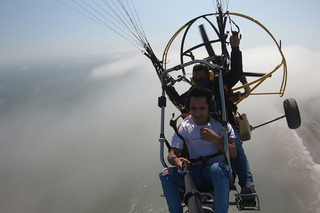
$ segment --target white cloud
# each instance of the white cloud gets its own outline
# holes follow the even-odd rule
[[[243,60],[243,65],[244,71],[255,72],[262,72],[264,73],[269,72],[281,62],[281,56],[279,52],[276,47],[277,46],[261,46],[253,48],[242,50]]]
[[[122,54],[118,53],[117,55],[113,56],[112,61],[100,66],[96,67],[92,69],[90,74],[90,78],[97,79],[102,79],[109,78],[125,74],[126,73],[135,70],[139,70],[146,60],[148,60],[146,57],[141,54],[138,53],[140,52],[135,51],[134,54],[125,52],[121,53]]]
[[[94,84],[83,84],[82,79],[68,87],[71,92],[62,87],[60,91],[52,87],[48,87],[47,93],[34,93],[31,100],[26,102],[17,102],[19,106],[10,107],[11,114],[7,111],[1,122],[0,132],[2,136],[2,142],[0,168],[6,172],[6,178],[1,184],[3,195],[11,195],[1,200],[0,211],[5,212],[12,212],[20,208],[25,212],[45,212],[49,210],[59,212],[78,212],[97,211],[107,209],[115,212],[130,212],[125,208],[130,208],[136,211],[136,207],[126,204],[133,198],[150,200],[155,209],[163,209],[163,200],[154,202],[161,192],[161,186],[158,179],[153,176],[161,170],[158,158],[159,146],[157,142],[160,128],[160,112],[157,106],[157,98],[161,93],[160,85],[149,59],[136,51],[131,53],[114,53],[111,58],[107,56],[99,56],[99,64],[101,58],[109,63],[92,69],[90,77],[95,79],[108,78],[131,71],[138,71],[135,80],[130,76],[123,76],[121,86],[115,88],[109,85],[102,88],[96,88]],[[287,93],[293,97],[306,96],[318,93],[320,86],[317,82],[319,62],[319,52],[311,51],[300,46],[289,46],[283,48],[287,59],[289,72]],[[245,68],[250,67],[254,71],[264,68],[271,62],[278,63],[278,60],[273,61],[273,49],[266,47],[260,47],[255,49],[243,50]],[[248,114],[252,126],[278,115],[273,109],[271,102],[266,103],[251,101],[255,98],[249,98],[247,111],[239,110]],[[249,151],[270,142],[266,129],[253,133],[253,141],[245,144]],[[171,113],[177,111],[168,100],[166,112],[166,135],[169,140],[173,132],[167,121],[171,118]],[[72,67],[73,62],[66,66],[65,72],[79,77],[78,72],[70,72],[83,64]],[[261,161],[252,165],[253,169],[257,168],[255,175],[257,182],[262,175],[258,171],[258,167],[268,161]],[[147,185],[139,191],[146,194],[134,194],[131,189],[142,183]],[[267,155],[261,157],[269,158],[268,154],[274,152],[273,146],[265,146]],[[49,96],[53,101],[62,97],[62,101],[54,101],[49,104],[42,100]],[[252,152],[247,152],[251,160],[261,159]],[[127,195],[122,195],[119,189],[125,184]],[[273,143],[279,147],[278,140],[271,138]],[[63,99],[65,93],[71,94],[68,99]],[[171,58],[170,67],[177,65]],[[150,176],[152,181],[149,185],[147,181]],[[82,76],[88,76],[85,70]],[[85,94],[81,88],[86,87]],[[123,166],[119,167],[119,161]]]
[[[320,85],[318,81],[320,73],[317,69],[320,65],[320,52],[311,50],[299,45],[284,46],[282,50],[286,59],[287,65],[287,83],[286,94],[293,96],[298,96],[303,99],[312,96],[316,93],[320,94]],[[256,72],[267,73],[273,70],[280,63],[282,59],[276,47],[268,46],[264,46],[250,49],[242,49],[243,59],[243,66],[244,72]],[[272,77],[267,79],[259,88],[275,88],[271,90],[280,88],[283,74],[283,67],[281,67],[272,75]],[[249,77],[248,82],[256,79]]]
[[[288,92],[293,93],[303,99],[308,98],[314,96],[320,96],[320,85],[319,83],[320,73],[318,69],[320,66],[320,51],[313,51],[305,48],[301,46],[290,46],[285,49],[288,67]]]

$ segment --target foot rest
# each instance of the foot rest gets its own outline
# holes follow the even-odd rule
[[[256,193],[253,193],[249,194],[235,194],[235,202],[237,203],[237,207],[239,211],[244,210],[254,210],[256,211],[261,210],[260,207],[259,198],[257,194]]]

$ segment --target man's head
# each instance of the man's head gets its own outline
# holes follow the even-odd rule
[[[193,68],[193,79],[195,83],[198,87],[205,88],[209,85],[210,82],[209,77],[209,70],[207,66],[203,64],[196,64]]]
[[[189,109],[194,121],[197,125],[204,125],[208,123],[210,119],[209,110],[210,105],[212,97],[212,96],[211,92],[207,89],[206,88],[194,87],[188,94],[186,101],[186,108]]]

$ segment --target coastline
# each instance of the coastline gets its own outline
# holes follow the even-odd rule
[[[308,151],[310,152],[310,156],[312,157],[314,162],[320,165],[320,125],[315,121],[310,116],[305,113],[302,113],[301,117],[302,123],[301,121],[301,126],[297,129],[295,130],[298,135],[302,140],[304,145],[306,146]]]

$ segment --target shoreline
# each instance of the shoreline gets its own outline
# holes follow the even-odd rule
[[[314,162],[320,165],[320,125],[316,124],[318,123],[314,121],[313,122],[311,117],[304,113],[301,117],[302,123],[301,121],[301,126],[297,129],[295,130],[298,135],[302,140],[304,145],[306,146],[308,151],[310,152],[310,156],[312,157]]]

